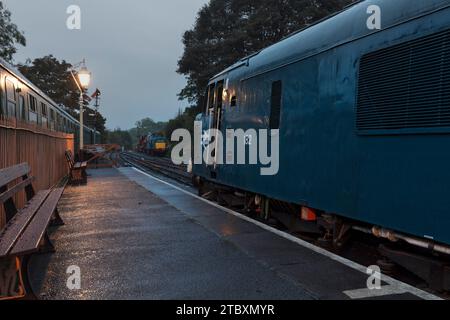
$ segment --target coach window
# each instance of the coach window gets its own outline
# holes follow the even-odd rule
[[[64,118],[59,114],[57,116],[57,129],[58,131],[62,131],[63,121],[62,119]]]
[[[51,130],[54,130],[58,128],[55,125],[55,111],[52,109],[50,109],[50,126]]]
[[[16,93],[15,86],[13,82],[7,78],[6,77],[6,82],[7,110],[7,115],[10,117],[16,117]]]
[[[43,103],[41,103],[41,108],[42,116],[46,118],[48,118],[48,113],[47,106]]]
[[[32,122],[37,123],[37,101],[35,97],[31,95],[29,95],[29,121]]]
[[[2,117],[5,113],[4,108],[4,95],[2,86],[0,84],[0,114]]]
[[[27,115],[26,108],[25,97],[22,95],[20,95],[19,98],[19,109],[20,119],[25,121],[27,120],[26,113]]]
[[[55,130],[57,131],[61,131],[61,118],[59,114],[57,113],[56,112],[55,119],[55,123],[54,127],[55,125]]]
[[[42,117],[41,119],[42,123],[42,127],[47,128],[48,126],[48,112],[47,105],[43,103],[41,103],[41,113]]]
[[[272,83],[271,100],[270,122],[270,129],[272,130],[279,129],[280,127],[280,120],[282,101],[282,81],[276,81]]]

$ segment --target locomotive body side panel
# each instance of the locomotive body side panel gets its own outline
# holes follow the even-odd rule
[[[283,51],[296,47],[309,44],[295,43],[301,36],[295,36],[263,51],[255,57],[249,59],[248,66],[227,70],[212,81],[228,80],[231,97],[236,92],[237,102],[233,108],[228,102],[223,109],[222,129],[267,129],[269,124],[272,83],[282,81],[282,96],[280,130],[280,170],[276,176],[261,176],[259,165],[218,165],[212,178],[210,166],[194,165],[194,173],[208,180],[287,202],[303,205],[337,215],[450,244],[450,218],[447,211],[450,206],[450,172],[447,167],[450,162],[450,127],[438,133],[426,127],[416,132],[403,133],[394,131],[387,131],[382,134],[361,134],[357,129],[356,111],[361,58],[368,53],[450,29],[450,9],[444,8],[420,16],[421,11],[408,2],[371,1],[387,8],[385,21],[392,21],[392,26],[379,32],[372,33],[352,41],[343,41],[334,47],[321,52],[320,39],[316,39],[317,50],[307,52],[306,57],[294,56]],[[352,30],[338,18],[336,28],[342,27],[341,34],[361,35],[360,26],[354,26]],[[319,27],[315,37],[329,38],[334,29]],[[361,3],[343,14],[343,18],[352,18],[351,12],[363,9]],[[448,1],[429,1],[429,8],[439,8]],[[313,38],[309,29],[304,39]],[[286,57],[286,64],[282,63],[281,57]],[[398,12],[408,12],[397,17]]]

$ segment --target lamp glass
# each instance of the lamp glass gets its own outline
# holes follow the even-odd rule
[[[83,88],[88,88],[90,81],[91,76],[89,72],[86,68],[82,68],[78,74],[78,76],[80,83]]]

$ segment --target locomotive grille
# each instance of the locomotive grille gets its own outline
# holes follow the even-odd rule
[[[360,67],[357,103],[357,129],[361,131],[380,130],[391,130],[425,128],[435,128],[450,127],[450,30],[442,32],[380,50],[364,55],[361,60]]]

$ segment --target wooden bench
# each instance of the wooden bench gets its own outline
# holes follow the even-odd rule
[[[87,162],[75,162],[71,151],[69,150],[65,152],[66,157],[69,168],[70,174],[69,173],[70,183],[73,185],[86,184],[87,182]]]
[[[25,298],[35,299],[28,275],[28,260],[33,253],[48,253],[55,251],[48,235],[49,226],[64,225],[57,209],[57,204],[64,190],[64,186],[35,193],[32,183],[35,178],[30,176],[30,166],[25,163],[0,170],[0,202],[3,206],[6,216],[6,226],[0,230],[0,299]],[[15,203],[15,196],[24,189],[27,203],[23,209],[18,210]]]

